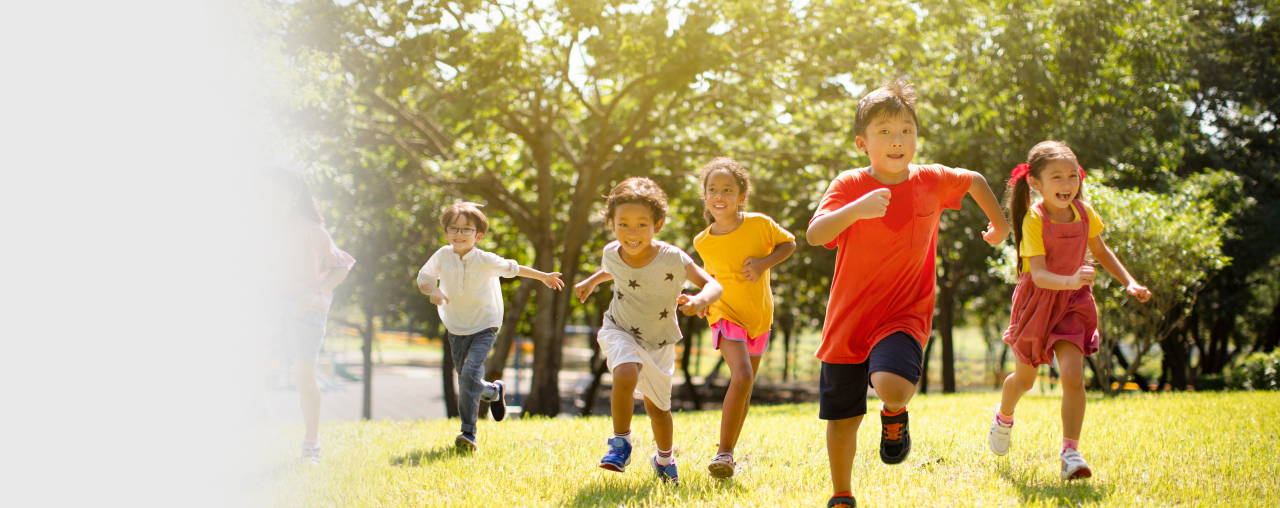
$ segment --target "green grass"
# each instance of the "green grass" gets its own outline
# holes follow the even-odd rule
[[[711,479],[704,468],[716,449],[719,412],[684,412],[675,415],[676,451],[683,482],[676,487],[658,483],[646,462],[653,449],[647,417],[636,416],[637,449],[627,473],[611,473],[596,468],[611,428],[608,418],[532,419],[480,423],[480,452],[462,455],[451,450],[458,420],[339,423],[323,423],[324,462],[318,466],[302,465],[295,460],[301,425],[281,425],[263,429],[265,461],[260,471],[246,471],[257,479],[249,505],[370,507],[401,506],[824,506],[831,487],[824,444],[825,427],[813,404],[753,408],[738,448],[739,474],[729,482]],[[1090,480],[1068,484],[1059,481],[1057,456],[1061,435],[1057,398],[1029,396],[1019,405],[1013,450],[1006,457],[994,457],[986,448],[987,425],[998,393],[918,396],[911,405],[914,450],[905,464],[887,467],[877,459],[878,417],[869,415],[858,435],[861,450],[854,464],[853,486],[860,506],[1270,506],[1280,505],[1280,395],[1266,393],[1125,395],[1110,400],[1091,398],[1081,448],[1096,474]]]

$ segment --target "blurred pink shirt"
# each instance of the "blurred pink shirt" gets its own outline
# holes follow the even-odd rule
[[[321,225],[300,219],[288,221],[276,243],[276,272],[274,277],[276,292],[282,296],[294,300],[315,289],[336,268],[351,268],[356,261],[352,256],[338,248],[330,236]],[[309,310],[321,314],[327,314],[333,299],[332,291],[322,292],[320,301]]]

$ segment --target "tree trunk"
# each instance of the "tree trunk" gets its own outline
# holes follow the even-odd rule
[[[779,325],[782,329],[784,337],[783,347],[784,349],[784,360],[782,376],[782,381],[786,382],[791,379],[790,372],[792,365],[792,335],[794,324],[794,317],[789,314],[785,314],[777,320]]]
[[[994,388],[998,389],[1002,389],[1005,378],[1006,377],[1002,375],[1004,366],[1007,360],[1007,356],[1011,348],[1002,342],[1000,343],[1004,346],[999,357],[999,362],[997,366],[997,374],[994,383]]]
[[[372,381],[373,373],[372,350],[374,338],[376,334],[374,319],[374,310],[371,304],[364,305],[365,325],[362,331],[363,339],[362,351],[363,357],[363,386],[362,419],[371,421],[372,407]]]
[[[1233,305],[1221,310],[1221,314],[1214,320],[1210,333],[1209,342],[1205,357],[1201,361],[1201,373],[1220,373],[1228,362],[1228,345],[1230,341],[1230,335],[1234,327],[1236,315]]]
[[[954,290],[949,283],[940,285],[937,304],[939,309],[938,323],[936,326],[940,333],[941,345],[941,361],[942,393],[947,394],[956,392],[954,364],[953,330],[954,318]]]
[[[703,401],[696,388],[693,382],[693,374],[690,368],[690,360],[692,355],[693,349],[691,341],[693,337],[697,336],[700,331],[698,324],[704,322],[703,319],[696,316],[689,316],[679,315],[678,318],[685,337],[684,343],[685,345],[682,357],[682,369],[685,376],[685,391],[688,395],[689,399],[693,404],[695,410],[703,410]]]
[[[1278,347],[1280,347],[1280,298],[1278,298],[1277,304],[1273,309],[1272,316],[1272,320],[1268,327],[1266,332],[1258,337],[1255,347],[1255,351],[1270,353]]]
[[[932,349],[937,341],[936,336],[931,333],[923,353],[921,380],[920,383],[920,393],[927,394],[929,386],[929,365],[931,358]]]
[[[509,307],[505,309],[504,318],[490,355],[485,362],[485,380],[491,382],[502,379],[511,352],[513,348],[514,337],[518,331],[518,325],[527,307],[529,297],[538,282],[526,278],[515,291]],[[483,414],[488,413],[489,402],[481,400],[478,413]],[[518,391],[519,387],[514,385],[508,388],[514,392]]]
[[[555,330],[554,296],[549,288],[542,286],[537,289],[537,310],[534,320],[532,339],[534,343],[534,358],[530,392],[525,407],[525,414],[547,416],[557,416],[560,410],[560,393],[558,376],[562,362],[563,328]],[[572,295],[572,290],[564,292]],[[538,268],[545,272],[550,270]]]

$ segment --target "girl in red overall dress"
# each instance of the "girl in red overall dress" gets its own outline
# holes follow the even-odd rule
[[[1084,261],[1088,250],[1106,270],[1125,285],[1126,291],[1146,303],[1151,293],[1132,278],[1099,235],[1104,226],[1093,208],[1085,202],[1082,184],[1084,175],[1073,152],[1063,143],[1048,140],[1036,145],[1028,155],[1028,162],[1013,169],[1006,206],[1011,213],[1020,277],[1014,292],[1010,323],[1002,339],[1010,346],[1017,360],[1016,371],[1004,380],[1001,404],[997,405],[989,433],[989,446],[995,455],[1004,455],[1010,449],[1014,409],[1021,396],[1033,386],[1039,365],[1053,364],[1055,357],[1061,374],[1063,435],[1060,478],[1064,480],[1090,477],[1092,472],[1078,450],[1085,409],[1083,358],[1098,351],[1097,312],[1091,289],[1096,272]],[[1042,199],[1031,205],[1030,190],[1038,191]]]

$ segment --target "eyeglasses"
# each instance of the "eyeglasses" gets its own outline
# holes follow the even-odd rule
[[[470,236],[476,233],[476,229],[472,228],[460,228],[451,226],[446,228],[447,233],[450,234]]]

